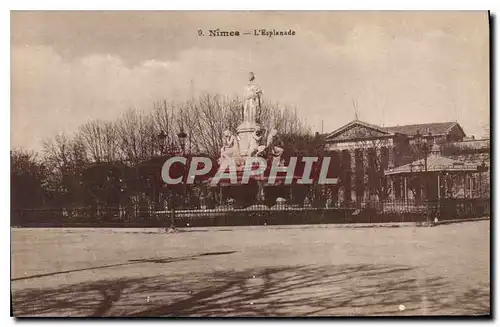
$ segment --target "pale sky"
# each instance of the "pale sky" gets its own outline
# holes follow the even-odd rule
[[[11,146],[40,149],[42,140],[61,132],[73,132],[82,124],[93,119],[113,120],[131,107],[150,111],[154,100],[187,100],[191,95],[206,92],[232,95],[243,93],[248,71],[253,71],[264,93],[264,100],[297,106],[297,114],[312,126],[313,131],[321,131],[321,120],[326,134],[354,119],[353,100],[357,103],[359,119],[369,123],[387,126],[429,122],[458,121],[467,134],[482,136],[489,121],[489,29],[487,12],[63,12],[12,12],[11,20]],[[251,36],[229,37],[199,37],[197,30],[218,29],[248,31],[260,28],[295,31],[296,36],[278,37]]]

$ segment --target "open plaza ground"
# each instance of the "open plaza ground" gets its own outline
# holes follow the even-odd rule
[[[160,229],[39,229],[12,228],[12,265],[11,269],[13,312],[15,316],[316,316],[351,315],[481,315],[490,313],[490,221],[478,221],[432,227],[366,228],[341,228],[330,225],[233,227],[183,229],[177,233],[167,233]]]

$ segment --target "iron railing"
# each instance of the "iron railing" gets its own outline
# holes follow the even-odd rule
[[[272,224],[314,224],[347,223],[412,222],[459,219],[484,217],[490,215],[490,199],[444,199],[439,201],[394,200],[375,202],[359,203],[333,207],[321,207],[289,205],[275,205],[270,207],[263,205],[255,205],[244,208],[237,208],[231,205],[225,205],[210,209],[187,209],[167,210],[152,206],[93,207],[55,208],[27,209],[12,210],[11,226],[51,227],[74,226],[87,226],[104,227],[108,226],[125,227],[130,226],[159,227],[172,225],[180,227],[191,226],[257,225]]]

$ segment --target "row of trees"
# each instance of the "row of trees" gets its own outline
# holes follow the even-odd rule
[[[145,167],[159,156],[179,152],[180,146],[177,135],[182,129],[187,135],[185,150],[187,154],[203,154],[218,158],[222,144],[222,135],[225,128],[235,132],[242,119],[242,99],[206,94],[182,103],[159,101],[153,104],[152,110],[147,111],[130,109],[114,121],[93,120],[85,123],[73,134],[59,134],[43,143],[43,150],[39,153],[23,149],[11,150],[11,173],[12,205],[13,209],[114,202],[116,193],[126,193],[130,195],[149,194],[151,186],[151,173],[144,173]],[[281,136],[282,147],[291,154],[301,149],[316,149],[316,139],[311,135],[309,127],[300,120],[291,108],[275,103],[263,103],[259,122],[266,128],[275,127]],[[159,137],[160,133],[164,134],[163,138]]]

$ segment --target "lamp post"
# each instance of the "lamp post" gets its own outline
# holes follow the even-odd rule
[[[433,135],[429,132],[426,137],[422,136],[418,130],[415,136],[415,143],[419,153],[419,158],[423,153],[424,164],[423,162],[424,189],[425,197],[426,201],[429,201],[429,179],[427,175],[428,169],[428,165],[427,161],[430,150],[430,146],[428,141]],[[430,220],[430,218],[428,215],[427,219]],[[419,169],[421,167],[421,163],[420,165]]]
[[[171,194],[170,198],[169,196],[170,201],[171,219],[171,223],[170,230],[172,231],[176,231],[175,222],[175,213],[174,202],[176,201],[172,201],[173,194]],[[177,135],[182,151],[182,154],[185,155],[185,146],[187,135],[183,130],[182,126],[180,131]],[[184,195],[186,192],[186,185],[184,180],[183,191]],[[184,166],[183,165],[184,172],[184,176],[186,171],[186,167]],[[172,148],[174,144],[171,144]]]
[[[163,156],[165,152],[165,141],[167,137],[167,135],[162,129],[159,134],[157,136],[159,141],[160,151],[160,156]],[[163,197],[160,196],[161,192],[156,190],[157,184],[154,180],[153,182],[153,186],[154,198],[155,203],[160,203],[160,200],[163,201]]]
[[[182,126],[181,129],[179,133],[177,135],[182,150],[182,154],[185,155],[185,146],[187,135],[183,130]]]
[[[185,148],[187,135],[184,131],[182,125],[180,131],[177,135],[181,147],[182,153],[182,155],[185,156]],[[186,201],[187,185],[186,186],[187,177],[185,181],[184,179],[183,188],[183,202],[185,205]],[[184,164],[183,169],[183,175],[185,178],[186,174],[186,168]]]
[[[428,139],[432,137],[432,134],[429,132],[426,137],[422,136],[418,130],[415,136],[416,143],[419,153],[422,153],[424,156],[424,171],[427,172],[427,157],[429,153],[430,148],[429,144]]]
[[[157,137],[158,137],[160,148],[160,156],[163,156],[168,148],[166,150],[165,146],[166,140],[168,136],[163,130],[161,130]],[[167,200],[168,205],[168,209],[171,210],[171,223],[170,230],[175,231],[175,226],[174,222],[175,218],[175,213],[173,209],[173,207],[172,194],[169,192]],[[167,206],[163,205],[165,211],[166,209],[167,211]],[[164,230],[168,231],[168,227]],[[164,203],[164,201],[162,198],[162,202]],[[156,184],[153,186],[156,187]]]
[[[167,137],[167,136],[163,130],[159,133],[158,137],[160,145],[160,155],[163,155],[164,153],[164,149],[165,141]]]

